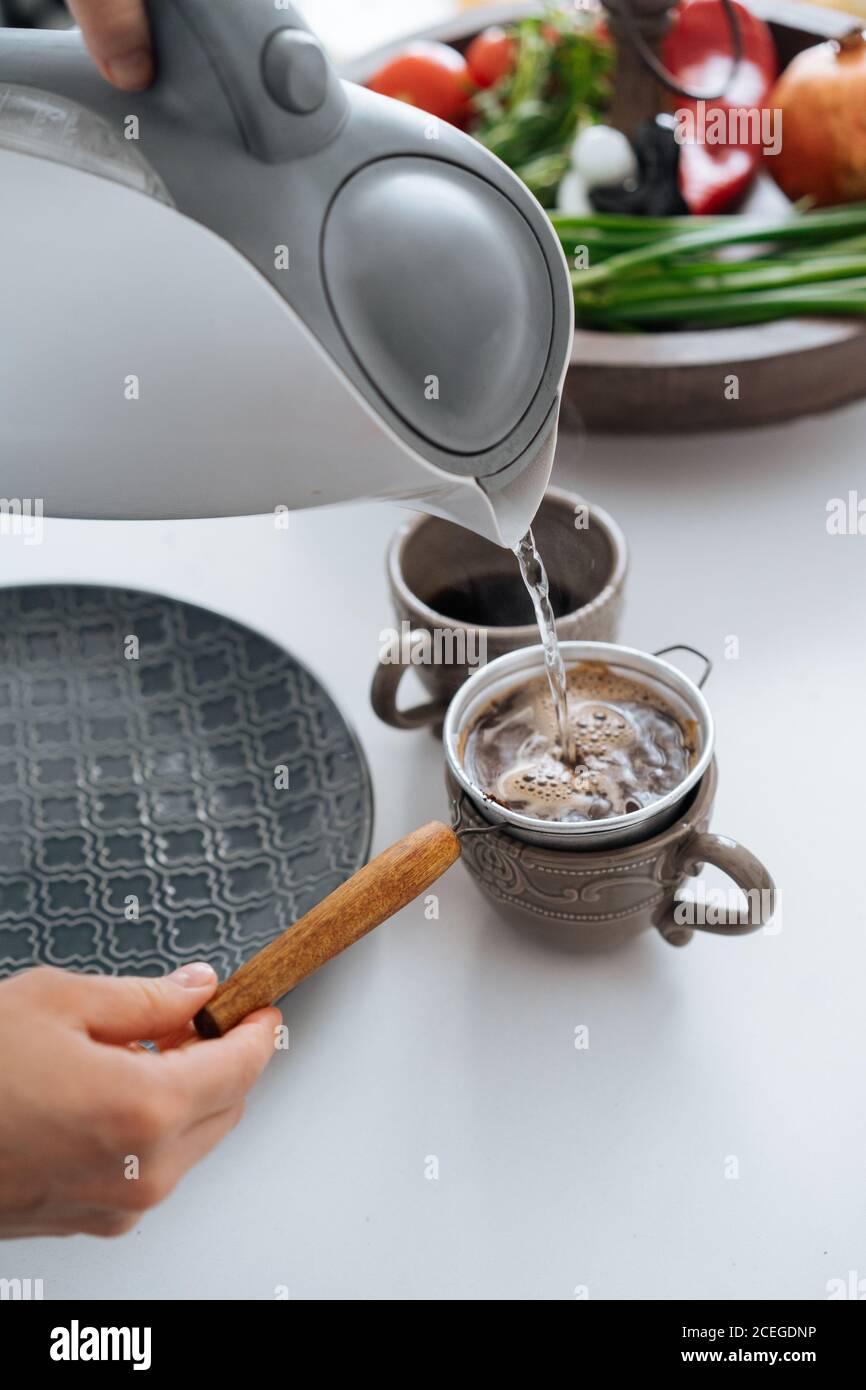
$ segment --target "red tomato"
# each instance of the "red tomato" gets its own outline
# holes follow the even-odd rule
[[[467,114],[472,87],[466,62],[461,54],[447,45],[437,42],[419,41],[410,45],[383,66],[367,84],[370,89],[381,94],[404,101],[442,119],[457,123]]]
[[[515,42],[500,26],[491,26],[480,33],[469,45],[466,51],[466,60],[471,77],[480,88],[488,88],[513,71],[515,52]]]

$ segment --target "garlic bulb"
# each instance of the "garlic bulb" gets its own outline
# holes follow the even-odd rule
[[[638,176],[638,162],[633,148],[626,136],[614,128],[602,125],[588,125],[579,132],[574,142],[571,155],[572,167],[581,176],[585,190],[601,185],[621,184]]]
[[[582,176],[574,168],[570,168],[565,174],[560,182],[557,194],[556,210],[561,213],[573,216],[589,216],[593,211]]]

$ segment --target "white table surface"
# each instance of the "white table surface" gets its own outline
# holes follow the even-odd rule
[[[866,536],[828,536],[826,501],[865,487],[866,407],[771,430],[687,439],[563,441],[557,478],[611,509],[631,541],[632,566],[622,638],[646,649],[687,640],[718,660],[707,690],[717,719],[721,782],[713,828],[742,840],[768,863],[783,893],[783,930],[730,941],[703,935],[678,951],[650,933],[620,951],[588,955],[507,916],[484,899],[459,864],[441,882],[438,922],[415,903],[308,982],[284,1005],[292,1046],[272,1061],[239,1128],[126,1238],[22,1241],[0,1246],[0,1275],[43,1278],[46,1297],[271,1299],[282,1285],[293,1299],[572,1299],[580,1286],[593,1298],[825,1298],[828,1279],[866,1276],[866,1087],[864,806]],[[446,808],[440,751],[430,734],[397,732],[376,722],[367,689],[388,609],[382,556],[398,510],[355,507],[293,516],[286,534],[263,518],[165,525],[47,522],[41,548],[7,537],[0,545],[1,582],[83,579],[155,588],[229,612],[285,643],[325,679],[360,734],[375,778],[375,850]],[[589,1025],[590,1049],[574,1049],[576,1026]],[[724,660],[724,640],[739,637],[740,660]],[[429,1155],[439,1159],[438,1181],[424,1176]],[[740,1177],[724,1176],[734,1155]]]

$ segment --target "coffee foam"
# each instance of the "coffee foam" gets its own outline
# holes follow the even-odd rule
[[[514,686],[484,707],[463,738],[462,761],[468,777],[487,795],[509,809],[537,819],[560,821],[594,820],[634,812],[659,799],[685,779],[697,756],[697,726],[682,719],[656,688],[619,673],[603,663],[589,662],[572,667],[567,674],[569,724],[579,753],[575,767],[562,760],[549,686],[543,674]]]

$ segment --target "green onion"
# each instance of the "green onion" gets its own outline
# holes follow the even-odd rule
[[[591,267],[582,273],[585,282],[604,280],[631,271],[637,267],[674,256],[690,255],[711,249],[764,242],[823,240],[866,231],[866,209],[859,207],[826,213],[810,213],[805,216],[767,219],[733,218],[724,226],[713,225],[693,231],[682,231],[622,253],[600,267]]]
[[[866,203],[836,209],[777,217],[647,218],[606,214],[578,217],[553,214],[551,219],[566,253],[574,259],[571,274],[578,322],[616,330],[681,324],[715,326],[757,322],[797,314],[866,315]],[[771,253],[743,255],[742,250],[765,245]],[[584,248],[590,265],[581,269],[577,256]],[[729,248],[738,248],[737,257],[722,258]]]
[[[800,314],[866,315],[866,276],[855,279],[834,282],[832,286],[810,285],[773,290],[749,291],[739,293],[697,295],[687,299],[661,297],[647,303],[612,305],[597,316],[590,306],[585,321],[590,325],[618,327],[685,323],[695,326],[731,326],[772,320]]]
[[[822,283],[866,277],[866,258],[817,258],[808,262],[796,262],[786,265],[763,262],[756,266],[749,263],[727,268],[721,277],[701,266],[702,274],[694,277],[678,278],[672,275],[637,278],[613,285],[608,293],[599,296],[598,302],[608,306],[651,301],[660,299],[687,298],[740,294],[753,290],[775,289],[817,282]],[[580,276],[577,272],[572,278],[580,294]],[[591,306],[594,296],[588,294],[584,302]]]

